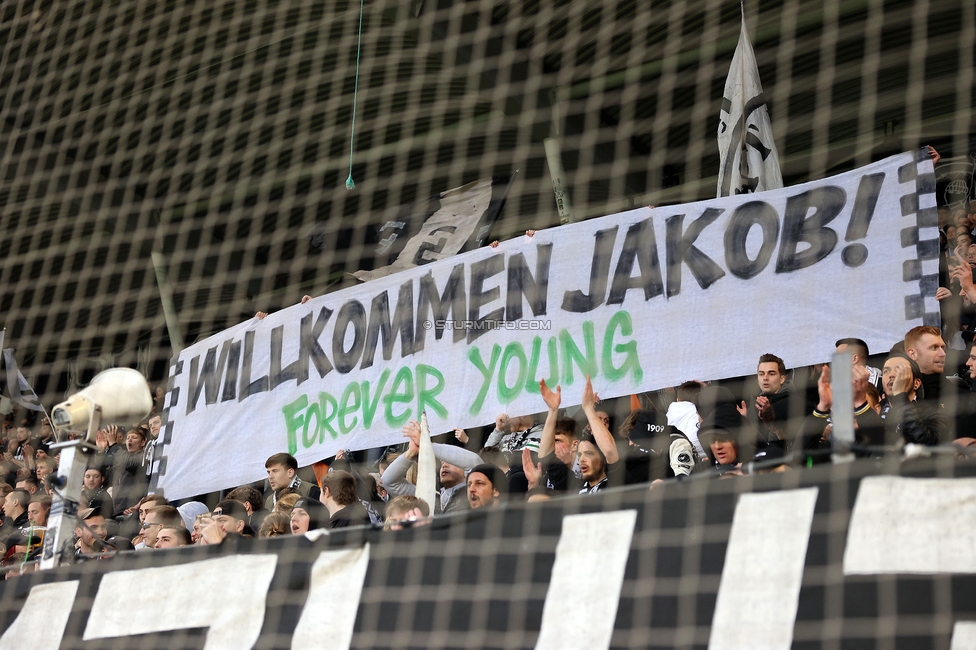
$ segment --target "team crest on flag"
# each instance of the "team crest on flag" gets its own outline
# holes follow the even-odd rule
[[[490,179],[483,179],[441,193],[399,209],[397,216],[378,226],[372,238],[375,246],[375,269],[356,271],[353,275],[361,281],[369,281],[481,247],[487,242],[492,226],[503,206],[514,175]]]
[[[720,161],[717,189],[717,197],[764,191],[784,187],[768,112],[754,52],[749,38],[743,14],[739,40],[729,71],[723,96],[718,133]]]

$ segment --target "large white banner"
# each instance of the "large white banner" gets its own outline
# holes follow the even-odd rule
[[[231,487],[264,477],[267,457],[288,450],[304,465],[332,456],[339,449],[369,448],[402,441],[400,427],[426,409],[433,433],[488,423],[501,411],[514,415],[543,411],[537,381],[562,386],[564,404],[579,404],[586,374],[604,398],[675,385],[689,379],[718,379],[754,372],[761,353],[777,353],[792,367],[827,361],[837,338],[858,336],[875,351],[886,350],[916,324],[937,323],[938,234],[932,162],[921,152],[896,156],[836,177],[778,190],[653,209],[640,209],[542,231],[327,295],[256,320],[249,320],[184,350],[172,365],[165,412],[163,451],[154,478],[171,499]]]

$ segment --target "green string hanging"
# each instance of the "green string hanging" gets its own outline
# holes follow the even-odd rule
[[[360,65],[362,29],[365,0],[361,0],[357,49],[356,67],[354,91],[354,99],[351,126],[350,139],[349,173],[345,183],[346,190],[351,190],[355,188],[355,183],[353,179],[353,166],[354,148],[355,126],[357,109],[358,93],[358,86],[360,71]]]

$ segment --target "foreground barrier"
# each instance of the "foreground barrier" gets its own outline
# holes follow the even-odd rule
[[[888,465],[871,461],[763,476],[700,480],[610,491],[604,494],[462,514],[405,531],[351,530],[316,538],[240,539],[222,546],[142,552],[5,581],[0,596],[0,648],[350,648],[730,648],[971,648],[976,640],[976,465],[941,459]]]

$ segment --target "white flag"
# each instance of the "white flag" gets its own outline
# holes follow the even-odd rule
[[[421,413],[421,433],[419,446],[417,478],[415,496],[426,502],[432,515],[435,511],[435,500],[437,496],[436,484],[438,473],[437,465],[430,437],[430,433],[426,411]]]
[[[727,79],[722,103],[718,133],[718,142],[720,161],[717,189],[718,197],[783,188],[782,176],[768,112],[755,57],[743,15],[739,41],[733,57]]]
[[[29,410],[44,412],[44,409],[35,392],[18,368],[13,347],[3,350],[6,372],[7,388],[13,402]],[[2,345],[2,339],[0,339],[0,345]]]

